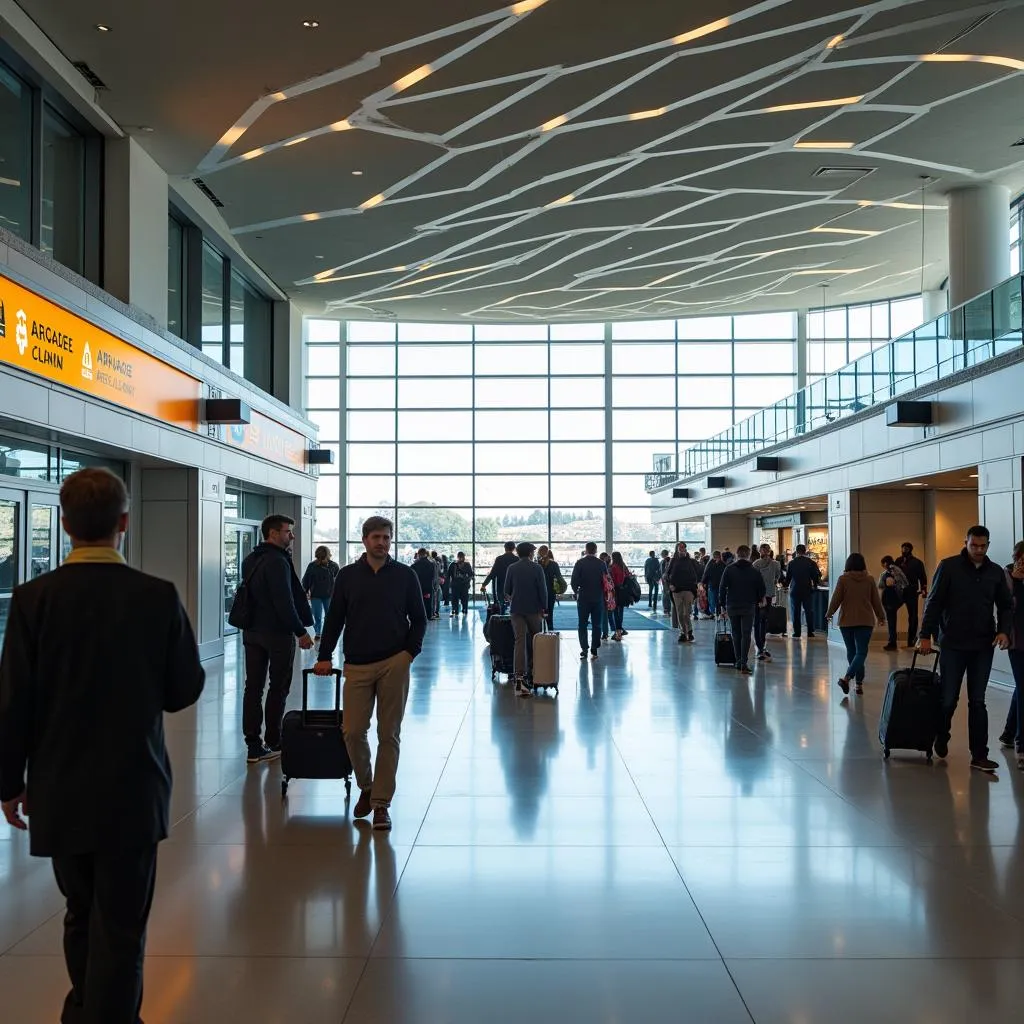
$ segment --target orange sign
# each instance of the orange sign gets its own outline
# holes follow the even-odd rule
[[[194,431],[198,429],[199,400],[203,391],[200,381],[11,281],[0,276],[0,362],[145,415]]]
[[[305,452],[308,442],[303,435],[253,410],[250,423],[227,426],[224,433],[224,440],[232,445],[274,462],[307,472]]]

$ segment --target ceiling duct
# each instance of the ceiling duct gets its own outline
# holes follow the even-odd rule
[[[876,168],[872,167],[852,166],[822,166],[815,171],[812,177],[838,181],[848,184],[858,181],[874,172]]]
[[[107,86],[91,68],[85,61],[77,61],[72,64],[96,91],[104,91],[109,90]]]
[[[224,204],[209,187],[202,178],[195,177],[191,179],[194,185],[218,208],[223,208]]]

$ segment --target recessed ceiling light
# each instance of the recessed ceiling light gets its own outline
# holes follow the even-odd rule
[[[358,170],[354,170],[350,173],[354,176],[362,176],[364,172],[361,170],[356,169]]]
[[[765,108],[765,113],[787,112],[855,105],[865,98],[862,95],[821,100],[798,102],[776,105]]]
[[[974,479],[978,478],[978,474],[976,473],[972,474],[969,474],[969,478],[974,478]]]
[[[315,29],[319,28],[320,23],[316,20],[304,20],[302,24],[304,28],[309,29]]]
[[[97,31],[104,33],[110,32],[111,30],[109,26],[102,23],[98,23],[94,26]]]
[[[794,143],[794,148],[800,150],[849,150],[854,148],[855,143],[850,141],[822,141],[820,142],[808,141]]]
[[[911,487],[925,487],[928,485],[923,482],[912,482],[907,484],[904,486]]]
[[[323,260],[325,256],[321,255],[316,255],[315,254],[314,259],[320,260]]]

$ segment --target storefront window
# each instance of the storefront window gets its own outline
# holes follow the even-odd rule
[[[123,462],[102,457],[63,450],[60,450],[59,481],[62,482],[73,473],[85,468],[106,468],[122,479],[126,476],[126,468]]]
[[[224,357],[223,346],[224,336],[224,300],[223,283],[224,264],[223,257],[210,246],[204,242],[202,260],[202,328],[201,347],[204,354],[223,364]]]
[[[31,148],[31,93],[25,84],[0,63],[0,226],[23,239],[29,240],[31,233],[31,189],[30,184]]]
[[[184,230],[182,224],[173,217],[169,217],[168,250],[168,330],[182,339],[185,335],[185,265],[184,261],[185,249]]]
[[[229,340],[228,367],[236,373],[244,377],[246,340],[245,335],[245,290],[243,281],[237,273],[231,273],[229,316]]]
[[[47,106],[43,118],[42,205],[40,235],[40,248],[66,267],[80,273],[84,272],[85,142],[84,137]]]
[[[25,479],[46,480],[50,479],[50,449],[46,446],[38,446],[18,439],[0,437],[0,475]]]

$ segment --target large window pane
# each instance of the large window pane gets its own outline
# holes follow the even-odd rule
[[[340,394],[339,389],[339,382],[337,378],[328,378],[324,379],[308,378],[306,384],[307,396],[306,407],[312,409],[335,409],[339,407]]]
[[[682,340],[732,340],[732,317],[727,316],[719,317],[697,317],[681,319],[677,322],[678,338]]]
[[[510,342],[523,341],[547,341],[547,325],[529,324],[495,325],[482,324],[475,327],[475,337],[477,341],[506,341]]]
[[[796,381],[794,377],[776,377],[765,375],[757,377],[746,377],[736,376],[735,381],[735,401],[738,406],[766,406],[771,405],[796,391]]]
[[[339,504],[340,490],[340,478],[337,476],[320,476],[317,482],[317,503],[326,506],[335,506]]]
[[[348,345],[346,350],[348,376],[393,376],[396,368],[396,350],[394,345]],[[309,352],[317,351],[311,346]]]
[[[507,345],[475,345],[475,371],[476,375],[505,376],[512,374],[523,375],[546,375],[548,371],[547,357],[548,353],[547,345],[505,344]]]
[[[222,256],[208,244],[204,243],[202,257],[202,313],[201,336],[202,352],[219,362],[223,362],[224,354],[224,261]]]
[[[740,374],[771,373],[778,374],[791,374],[795,372],[796,349],[793,343],[774,344],[770,343],[736,343],[735,348],[735,373]]]
[[[340,520],[338,508],[325,508],[317,505],[314,523],[314,543],[337,543],[340,537],[339,526]]]
[[[604,344],[552,344],[550,348],[550,357],[551,373],[555,375],[604,374]]]
[[[726,373],[731,373],[733,369],[732,344],[685,342],[678,345],[678,371],[680,375]]]
[[[671,409],[649,410],[615,410],[612,423],[613,437],[617,440],[665,439],[670,441],[675,439],[675,412]]]
[[[551,441],[565,441],[574,440],[587,441],[604,440],[605,432],[604,410],[576,410],[572,411],[552,411],[550,415],[551,424],[550,433]]]
[[[692,378],[680,378],[679,387],[679,406],[723,407],[732,405],[732,377],[694,377]]]
[[[452,439],[468,439],[472,437],[473,425],[473,413],[469,411],[410,412],[400,411],[398,415],[398,440],[403,441],[438,441]]]
[[[674,340],[676,336],[676,325],[674,321],[639,321],[637,322],[618,322],[612,324],[612,338],[616,340],[656,340],[661,339]]]
[[[365,444],[349,444],[347,450],[347,464],[348,472],[354,474],[358,473],[381,474],[394,473],[396,468],[395,445],[384,443],[375,444],[367,443]]]
[[[473,506],[473,477],[469,475],[461,476],[423,476],[401,475],[398,478],[398,500],[400,505],[426,503],[436,505]]]
[[[473,403],[473,383],[471,379],[463,378],[420,378],[418,379],[398,379],[398,408],[470,408]]]
[[[394,342],[396,338],[396,325],[384,322],[364,322],[355,321],[347,323],[347,340],[351,342]],[[310,325],[310,341],[325,341],[338,340],[340,333],[340,322],[311,320]],[[326,333],[326,324],[333,324],[332,333]],[[325,331],[325,335],[321,337],[320,331]],[[314,326],[317,330],[314,337]]]
[[[446,544],[460,544],[468,546],[472,541],[472,510],[468,508],[454,508],[432,505],[412,507],[400,506],[397,510],[396,534],[400,545],[435,547]]]
[[[552,341],[579,341],[600,340],[604,339],[604,323],[585,323],[583,324],[554,324],[550,326],[550,337]]]
[[[732,423],[732,410],[706,409],[694,410],[682,409],[678,413],[678,436],[681,441],[695,441],[704,440],[728,428]]]
[[[185,337],[185,252],[184,231],[182,226],[174,217],[168,217],[168,330],[180,338]],[[0,217],[2,217],[3,202],[5,198],[4,189],[0,187]],[[2,147],[3,130],[0,126],[0,147]],[[0,67],[0,85],[3,81],[3,69]],[[0,87],[0,105],[3,101],[3,91]],[[0,116],[0,125],[2,125],[2,116]]]
[[[771,340],[776,339],[796,339],[796,315],[791,312],[736,315],[733,319],[734,338],[738,340],[755,339]]]
[[[44,106],[43,123],[42,180],[42,215],[40,229],[40,248],[61,264],[79,273],[84,271],[85,159],[85,139],[48,106]]]
[[[666,440],[641,442],[623,442],[616,440],[612,447],[613,463],[613,472],[624,472],[645,473],[651,471],[655,455],[664,455],[672,453],[674,449],[674,443]]]
[[[612,403],[614,407],[652,408],[663,407],[674,407],[676,403],[675,384],[674,375],[665,377],[615,377],[612,386]]]
[[[605,403],[605,378],[583,377],[585,378],[551,378],[551,408],[582,407],[603,408]]]
[[[475,473],[538,473],[547,471],[548,463],[548,445],[544,443],[485,443],[475,445]]]
[[[393,441],[395,437],[396,425],[394,412],[389,410],[378,412],[360,412],[354,411],[347,414],[348,440],[356,442],[373,441]]]
[[[348,380],[347,385],[347,404],[349,408],[394,409],[395,405],[395,380],[367,380]]]
[[[311,376],[337,377],[340,373],[340,350],[338,346],[307,346],[307,373]]]
[[[367,476],[351,475],[347,477],[347,498],[350,503],[361,505],[379,505],[394,506],[396,498],[396,480],[394,475]],[[321,500],[318,493],[318,505]]]
[[[471,444],[451,443],[402,443],[398,449],[398,473],[424,474],[428,473],[447,474],[462,474],[472,472],[473,449]]]
[[[543,508],[524,506],[509,507],[504,505],[492,508],[476,507],[476,542],[500,542],[490,556],[484,569],[485,574],[497,555],[503,553],[500,544],[506,541],[531,541],[535,543],[544,543],[548,536],[548,509],[546,501]]]
[[[574,504],[584,504],[595,507],[603,507],[605,502],[605,475],[559,475],[551,477],[551,506],[564,506]]]
[[[580,442],[576,443],[552,443],[550,447],[551,473],[570,473],[574,472],[591,473],[603,473],[605,468],[605,452],[603,443],[593,443]]]
[[[481,440],[491,440],[498,441],[513,438],[524,440],[545,440],[548,436],[548,413],[544,411],[494,412],[476,412],[476,439]],[[585,413],[578,415],[590,415]]]
[[[0,64],[0,226],[28,242],[31,235],[31,184],[30,177],[32,142],[31,130],[32,102],[30,88],[4,66]]]
[[[552,507],[550,532],[553,545],[559,545],[555,550],[555,557],[560,563],[564,574],[567,578],[576,561],[583,556],[583,549],[586,543],[593,541],[603,548],[605,541],[605,517],[602,503],[601,507],[586,508],[572,507]]]
[[[613,478],[613,503],[616,507],[623,506],[641,506],[649,499],[644,484],[644,476],[639,474],[616,474]]]
[[[676,373],[674,344],[645,344],[641,342],[613,344],[612,362],[614,374],[672,374]]]
[[[398,372],[400,376],[470,376],[473,371],[473,348],[468,345],[457,346],[419,345],[400,345],[398,349]]]
[[[471,325],[455,324],[398,323],[398,342],[422,342],[463,341],[467,342],[472,340],[472,329]]]
[[[478,474],[475,479],[476,483],[476,506],[497,506],[503,504],[533,504],[546,509],[549,504],[549,479],[547,475],[519,476]]]
[[[340,417],[338,411],[307,411],[307,418],[318,427],[319,441],[338,441],[340,437]]]
[[[546,409],[548,405],[548,390],[547,379],[496,379],[477,379],[475,383],[476,404],[478,408],[503,408],[512,409],[525,407]]]

